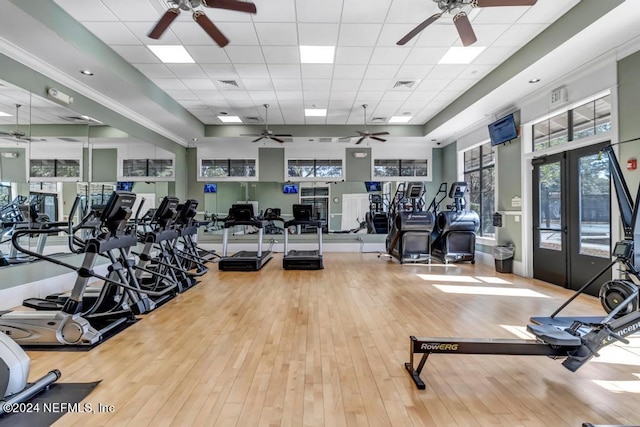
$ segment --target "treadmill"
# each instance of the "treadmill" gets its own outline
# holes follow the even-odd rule
[[[218,265],[220,271],[258,271],[269,262],[272,257],[271,251],[262,251],[262,242],[264,231],[264,222],[255,218],[252,204],[233,204],[230,210],[228,219],[224,222],[223,247],[223,253]],[[258,243],[257,251],[240,251],[231,256],[227,256],[228,244],[229,230],[236,225],[252,226],[258,229]]]
[[[287,270],[314,270],[323,269],[322,240],[322,228],[323,222],[319,220],[312,220],[312,206],[303,204],[293,204],[293,213],[294,219],[289,221],[285,222],[284,247],[283,268]],[[302,227],[315,227],[317,232],[318,242],[318,250],[288,250],[288,228],[292,226],[296,227],[298,234],[301,232]]]

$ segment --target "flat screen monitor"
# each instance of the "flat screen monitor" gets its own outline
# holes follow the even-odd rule
[[[312,217],[312,205],[300,204],[293,204],[293,216],[296,221],[310,221]]]
[[[204,184],[204,193],[217,193],[217,184],[213,183],[207,183],[209,184]]]
[[[283,193],[286,194],[297,194],[298,192],[298,188],[297,184],[292,184],[286,183],[288,184],[283,184]]]
[[[133,182],[117,182],[116,189],[118,191],[125,191],[129,192],[132,191],[133,186]]]
[[[514,139],[518,137],[514,116],[512,113],[488,125],[489,134],[492,146],[498,145]]]
[[[248,203],[246,204],[233,204],[230,211],[230,215],[234,220],[241,221],[249,221],[253,219],[254,215],[253,204]]]
[[[367,192],[375,192],[382,191],[382,183],[380,182],[365,182],[365,187]]]

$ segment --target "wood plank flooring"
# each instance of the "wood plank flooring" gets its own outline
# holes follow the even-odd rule
[[[537,281],[494,272],[493,268],[481,265],[431,266],[403,266],[370,254],[327,253],[322,271],[283,271],[279,254],[259,273],[219,272],[215,264],[199,285],[141,319],[138,323],[88,352],[32,352],[32,380],[55,368],[61,369],[63,382],[103,381],[85,402],[114,405],[115,413],[66,414],[55,426],[369,426],[578,426],[583,423],[640,425],[640,337],[633,338],[630,346],[606,348],[601,357],[572,374],[557,361],[544,357],[432,355],[422,374],[428,389],[418,391],[402,366],[408,361],[409,335],[514,338],[521,334],[531,315],[548,315],[570,294],[565,290]],[[569,307],[568,314],[601,314],[600,304],[595,298],[582,297]]]

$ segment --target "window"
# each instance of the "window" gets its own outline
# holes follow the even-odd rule
[[[169,159],[123,159],[123,177],[174,177],[174,171],[173,160]]]
[[[288,164],[287,174],[289,178],[312,178],[316,177],[321,178],[341,178],[343,174],[342,160],[338,159],[325,160],[307,159],[293,159],[288,161],[287,166]]]
[[[201,162],[201,177],[255,177],[256,175],[255,159],[203,159]]]
[[[30,162],[30,176],[36,178],[80,178],[80,160],[46,160],[32,159]]]
[[[376,159],[374,162],[374,177],[424,177],[428,176],[427,166],[428,162],[426,159],[422,160],[406,159]]]
[[[1,182],[0,185],[0,205],[5,205],[11,201],[11,184],[7,182]]]
[[[535,151],[598,134],[609,132],[611,128],[611,96],[608,95],[584,104],[533,125],[533,150]]]
[[[495,230],[492,217],[495,210],[495,153],[493,148],[489,142],[480,146],[464,152],[464,179],[469,185],[469,209],[478,213],[481,223],[478,235],[487,238],[495,238]]]

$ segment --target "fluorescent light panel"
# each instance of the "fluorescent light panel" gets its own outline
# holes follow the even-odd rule
[[[438,64],[470,64],[479,55],[487,48],[485,47],[451,47],[439,61]]]
[[[305,109],[305,116],[310,117],[325,117],[327,113],[327,109]]]
[[[195,61],[187,51],[182,45],[146,45],[163,63],[195,63]]]
[[[237,116],[220,115],[216,117],[222,122],[225,123],[242,123],[241,117]]]
[[[0,117],[10,117],[13,115],[11,114],[5,113],[1,111],[0,112]]]
[[[330,64],[334,62],[335,50],[335,46],[300,46],[300,57],[301,63],[321,63]]]
[[[388,123],[407,123],[414,117],[412,116],[392,116],[388,121]]]

